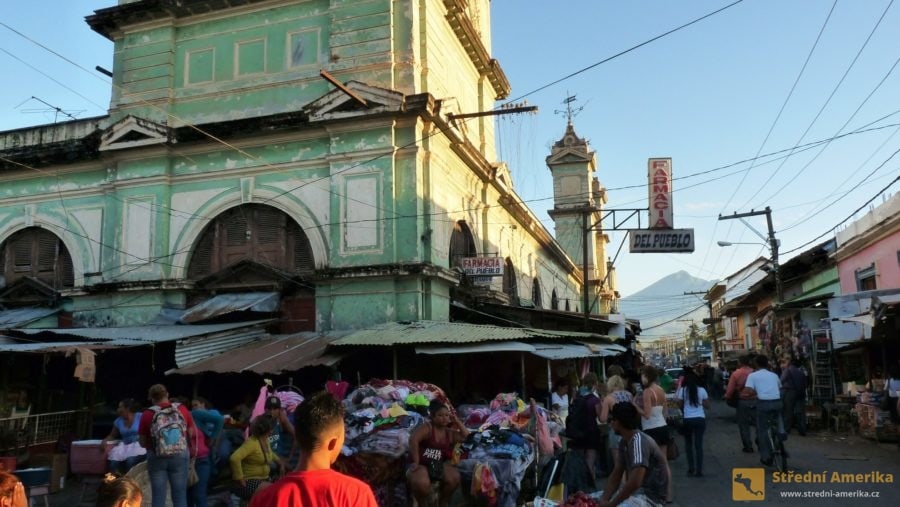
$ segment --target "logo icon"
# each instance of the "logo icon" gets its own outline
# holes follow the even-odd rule
[[[765,500],[765,468],[734,468],[732,471],[732,499],[735,501],[761,501]]]

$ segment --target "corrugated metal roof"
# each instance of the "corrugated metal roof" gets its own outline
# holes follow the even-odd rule
[[[0,311],[0,328],[7,329],[26,325],[40,319],[59,312],[60,310],[56,309],[33,307],[27,307],[8,310]]]
[[[333,365],[343,357],[338,354],[325,354],[326,347],[341,336],[345,336],[347,331],[323,333],[306,332],[293,335],[277,336],[252,342],[224,353],[197,362],[188,366],[168,371],[167,374],[181,374],[188,375],[208,372],[227,373],[249,371],[261,374],[273,374],[300,369],[307,366],[322,365]]]
[[[416,347],[416,353],[432,355],[482,353],[511,352],[523,352],[534,353],[535,347],[529,344],[514,341],[479,343],[468,345],[446,346],[422,346]]]
[[[489,341],[500,341],[546,339],[560,339],[564,338],[592,340],[610,340],[607,337],[590,333],[526,328],[518,328],[437,321],[417,321],[415,322],[396,322],[383,324],[353,332],[349,335],[334,342],[335,346],[358,345],[408,345],[434,343],[477,343]]]
[[[91,349],[96,348],[98,342],[47,342],[45,343],[0,343],[0,352],[20,352],[35,353],[58,352],[63,352],[74,351],[75,348],[87,348]],[[104,349],[109,347],[102,346]]]
[[[273,312],[277,310],[280,300],[280,295],[276,292],[252,292],[248,293],[236,293],[220,294],[187,310],[181,317],[181,321],[188,323],[198,322],[237,311]]]
[[[599,357],[616,356],[623,352],[625,347],[614,345],[595,347],[590,347],[585,344],[556,343],[552,344],[544,343],[534,343],[535,350],[534,354],[545,359],[556,360],[581,358],[586,357]],[[623,348],[620,352],[616,347]]]
[[[258,325],[245,328],[240,328],[186,339],[177,343],[175,350],[175,361],[177,366],[183,367],[222,353],[229,352],[236,348],[259,339],[266,334],[264,325]]]
[[[515,341],[507,341],[505,342],[490,342],[441,346],[424,346],[416,347],[416,354],[456,354],[479,353],[516,352],[526,352],[545,359],[556,360],[590,357],[616,356],[626,349],[618,345],[605,344],[591,347],[586,344],[576,343],[526,343]]]
[[[269,320],[259,320],[257,321],[218,324],[196,325],[148,326],[97,328],[63,328],[41,329],[16,329],[14,332],[29,335],[37,335],[43,333],[50,333],[54,335],[76,337],[89,340],[109,340],[109,345],[136,345],[150,343],[160,343],[179,340],[187,338],[265,324]]]

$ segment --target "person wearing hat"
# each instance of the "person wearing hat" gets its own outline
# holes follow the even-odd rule
[[[269,442],[271,448],[279,458],[285,468],[292,471],[296,463],[293,459],[296,450],[295,429],[282,406],[281,399],[274,395],[272,395],[266,398],[264,408],[267,415],[271,416],[275,423],[275,427],[269,437]]]

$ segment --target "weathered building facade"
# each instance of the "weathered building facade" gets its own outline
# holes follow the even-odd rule
[[[6,307],[43,306],[60,308],[61,312],[31,325],[47,327],[108,327],[142,325],[153,321],[165,308],[186,309],[224,292],[278,292],[280,331],[351,329],[391,321],[448,320],[458,290],[503,305],[579,311],[583,284],[580,238],[570,236],[558,243],[515,193],[509,170],[496,160],[492,117],[456,118],[459,114],[487,111],[510,92],[509,82],[491,55],[488,0],[359,1],[213,0],[122,0],[87,17],[90,27],[116,44],[109,115],[0,133],[0,252],[4,272],[0,301]],[[584,173],[556,190],[557,210],[570,206],[601,207],[606,198],[592,174],[596,164],[586,142],[575,137],[580,160],[548,159],[551,169],[565,163]],[[614,310],[617,293],[605,270],[605,237],[589,234],[590,278],[607,282],[590,286],[594,312]],[[505,274],[473,288],[457,268],[463,257],[498,256],[504,260]],[[232,305],[227,311],[254,311]]]

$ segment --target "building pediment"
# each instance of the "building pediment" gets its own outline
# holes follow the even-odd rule
[[[129,115],[106,129],[101,136],[99,151],[107,151],[168,143],[172,138],[169,127],[147,120]]]
[[[26,276],[12,283],[0,291],[0,304],[6,306],[15,307],[29,305],[54,306],[59,297],[59,293],[53,287],[34,277]]]
[[[269,289],[276,290],[291,280],[296,275],[250,260],[245,259],[225,267],[219,271],[197,281],[195,288],[212,291],[240,289],[245,291],[249,288],[258,289]]]
[[[404,94],[393,90],[382,88],[351,80],[345,86],[352,94],[339,89],[333,90],[313,101],[304,107],[304,111],[308,114],[310,122],[357,117],[387,112],[398,112],[402,110],[404,102]]]
[[[556,151],[551,155],[547,157],[546,162],[549,165],[571,163],[589,163],[593,162],[593,152],[586,152],[578,148],[564,148]]]

